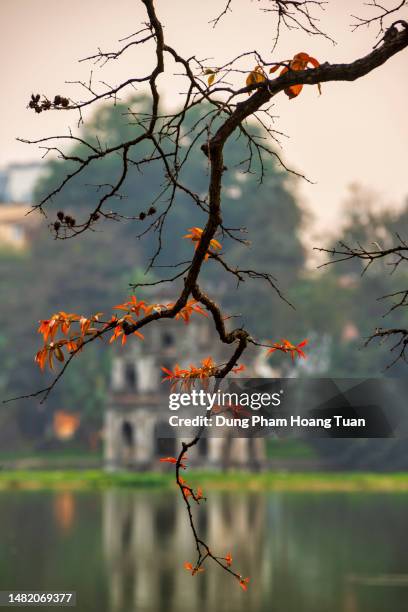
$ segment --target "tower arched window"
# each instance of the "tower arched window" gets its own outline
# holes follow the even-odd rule
[[[137,376],[136,371],[135,364],[131,362],[126,362],[124,368],[124,373],[125,385],[126,389],[131,390],[137,390]]]
[[[163,348],[168,348],[174,346],[175,342],[175,339],[173,334],[169,332],[164,332],[162,335],[162,344]]]
[[[173,433],[173,429],[168,423],[164,422],[160,422],[155,425],[154,432],[155,455],[161,457],[170,455],[173,456],[176,452],[176,441],[174,437],[172,437]]]
[[[130,448],[133,446],[134,442],[134,429],[132,425],[129,421],[124,421],[122,425],[122,439],[125,446],[125,447]]]

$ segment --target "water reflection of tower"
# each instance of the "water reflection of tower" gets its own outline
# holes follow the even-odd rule
[[[198,577],[190,578],[182,567],[183,560],[194,559],[195,551],[186,520],[185,507],[177,496],[171,493],[163,494],[128,492],[109,490],[104,493],[103,506],[103,541],[109,579],[110,605],[112,612],[139,609],[149,612],[194,610],[205,609],[223,610],[219,602],[228,602],[228,608],[238,612],[258,607],[261,589],[250,589],[244,599],[238,585],[231,584],[217,568],[209,566],[206,572]],[[215,546],[220,547],[219,555],[232,551],[239,562],[240,571],[244,572],[260,564],[261,543],[266,511],[266,498],[235,494],[221,495],[214,493],[198,518],[200,533]],[[227,595],[220,597],[221,591],[228,591]]]
[[[172,369],[177,362],[181,366],[197,363],[210,354],[218,364],[230,356],[231,347],[225,348],[220,342],[211,319],[197,314],[187,326],[179,321],[164,320],[143,330],[146,340],[130,342],[119,350],[113,360],[110,395],[105,417],[105,464],[108,469],[147,469],[158,466],[158,457],[176,454],[176,441],[168,421],[168,388],[161,384],[161,366]],[[265,459],[264,439],[224,438],[207,438],[190,455],[190,463],[210,465],[217,467],[249,467],[262,465]],[[254,371],[249,368],[248,375],[253,377]]]

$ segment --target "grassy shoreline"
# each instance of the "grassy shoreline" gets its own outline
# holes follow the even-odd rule
[[[188,474],[188,482],[193,486],[199,484],[208,490],[265,491],[326,492],[408,492],[408,473],[389,473],[385,474],[367,473],[316,473],[303,473],[267,472],[256,474],[241,472],[232,472],[226,473],[197,471],[191,470]],[[174,473],[130,472],[107,473],[102,470],[66,471],[59,470],[49,471],[11,470],[0,472],[0,491],[15,490],[60,490],[64,489],[83,490],[101,490],[114,487],[119,488],[145,489],[149,488],[170,489],[174,487]]]

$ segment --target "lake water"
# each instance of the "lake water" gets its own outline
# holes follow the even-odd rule
[[[406,540],[408,512],[408,494],[239,493],[211,492],[207,504],[199,510],[198,522],[201,530],[213,550],[221,555],[232,551],[235,566],[243,575],[251,577],[250,587],[245,594],[234,579],[210,564],[204,573],[192,578],[182,567],[183,561],[194,561],[193,548],[184,508],[176,494],[157,490],[147,491],[109,490],[101,492],[0,492],[1,545],[0,550],[0,590],[75,590],[77,594],[77,610],[83,612],[209,612],[406,612],[408,608],[408,548]]]

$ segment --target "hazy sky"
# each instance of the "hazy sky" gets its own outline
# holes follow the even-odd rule
[[[319,228],[327,227],[339,221],[340,205],[347,195],[347,185],[356,181],[379,193],[386,203],[400,204],[407,195],[408,124],[407,119],[408,83],[407,75],[408,54],[406,50],[366,77],[353,83],[323,84],[323,95],[319,98],[316,87],[307,87],[298,98],[290,101],[281,93],[275,100],[274,113],[279,116],[276,127],[289,135],[283,142],[283,155],[287,163],[300,170],[316,183],[298,188],[306,204],[314,212]],[[98,46],[110,51],[118,47],[117,40],[137,30],[145,17],[144,5],[138,0],[71,0],[67,3],[50,0],[0,0],[0,20],[3,26],[0,41],[2,93],[0,97],[0,167],[10,162],[38,159],[41,154],[33,147],[15,142],[16,135],[32,138],[66,132],[68,125],[76,126],[76,113],[52,112],[37,115],[25,109],[31,91],[53,95],[57,93],[80,97],[79,91],[63,81],[87,80],[92,65],[86,62],[78,64],[77,60],[96,51]],[[299,31],[283,32],[277,50],[271,55],[274,16],[259,12],[260,3],[247,0],[234,0],[233,9],[214,30],[208,23],[226,2],[222,0],[156,0],[156,7],[165,29],[166,40],[184,56],[211,57],[208,65],[219,65],[243,51],[257,49],[269,61],[286,59],[301,51],[307,51],[321,61],[346,62],[368,53],[375,42],[376,30],[360,30],[351,34],[351,14],[361,14],[368,11],[359,0],[330,0],[325,11],[321,13],[321,24],[339,43],[335,46],[320,37],[308,37]],[[139,47],[119,61],[113,62],[102,69],[94,67],[94,80],[104,80],[112,84],[122,79],[147,73],[153,47]],[[180,81],[167,77],[160,77],[159,83],[167,104],[176,105],[180,97]]]

